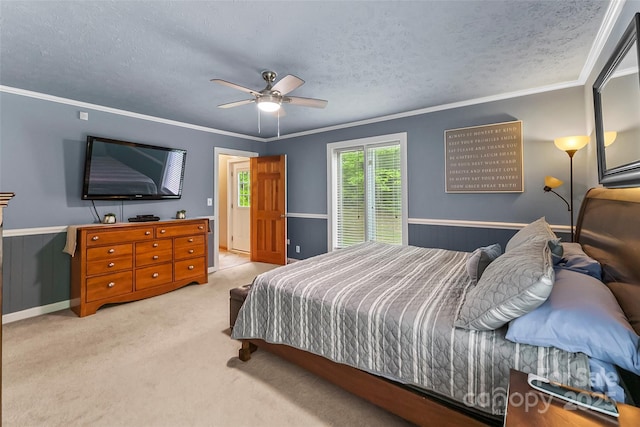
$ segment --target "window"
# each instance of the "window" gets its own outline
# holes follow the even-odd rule
[[[250,178],[249,171],[239,171],[237,174],[238,186],[237,184],[238,194],[237,198],[238,202],[238,207],[243,207],[247,208],[250,207]]]
[[[366,241],[376,241],[397,244],[406,244],[407,239],[406,200],[406,134],[398,134],[360,140],[328,144],[330,202],[329,228],[330,248],[338,249]]]

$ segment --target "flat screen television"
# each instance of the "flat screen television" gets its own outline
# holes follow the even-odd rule
[[[180,199],[182,191],[186,156],[186,150],[151,145],[104,138],[88,135],[87,140],[82,200],[109,200],[113,199],[136,200]]]

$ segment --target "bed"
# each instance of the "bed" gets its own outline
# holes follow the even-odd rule
[[[500,424],[503,419],[510,368],[533,373],[586,389],[595,384],[591,374],[601,367],[605,376],[614,365],[622,365],[618,377],[631,383],[640,369],[637,338],[638,316],[634,311],[639,301],[640,227],[633,227],[640,215],[640,189],[591,189],[586,196],[578,219],[577,244],[559,242],[542,217],[521,230],[502,249],[492,244],[470,253],[431,248],[365,243],[284,266],[257,276],[233,329],[232,338],[242,340],[241,359],[248,360],[255,346],[271,351],[418,425]],[[588,289],[592,289],[596,300],[606,299],[614,324],[603,320],[583,337],[573,329],[567,343],[550,344],[539,331],[576,321],[578,315],[594,318]],[[624,348],[592,354],[592,331],[598,328],[624,335]],[[627,389],[627,398],[631,400],[636,392]],[[517,283],[511,283],[516,270]]]

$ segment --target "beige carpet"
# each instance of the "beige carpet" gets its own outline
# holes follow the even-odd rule
[[[145,300],[102,308],[93,316],[79,318],[68,310],[4,325],[2,426],[407,426],[404,421],[264,351],[257,351],[248,363],[237,360],[238,343],[228,336],[228,289],[251,282],[254,275],[274,267],[267,264],[250,263],[211,274],[207,285],[192,285],[164,295]]]

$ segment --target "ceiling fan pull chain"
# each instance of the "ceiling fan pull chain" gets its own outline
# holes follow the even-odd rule
[[[277,113],[277,128],[278,126],[277,133],[277,137],[280,138],[280,108]]]
[[[258,109],[258,131],[259,135],[261,133],[260,124],[260,119],[261,115],[260,113],[260,109]]]

